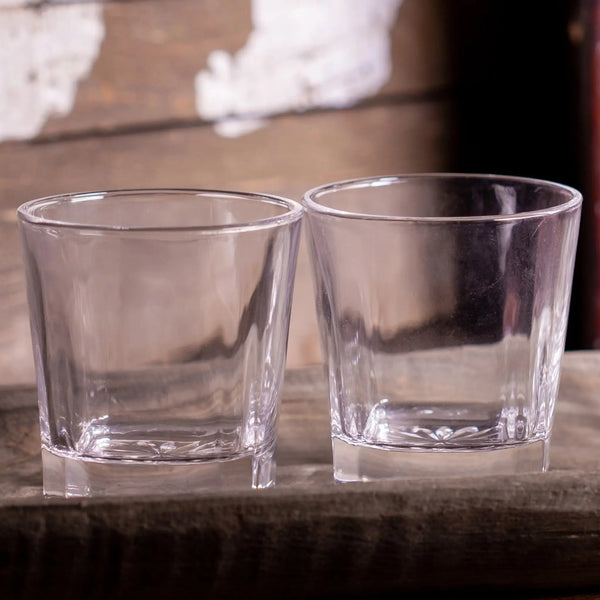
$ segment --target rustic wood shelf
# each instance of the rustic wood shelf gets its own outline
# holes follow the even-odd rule
[[[30,387],[0,389],[0,587],[2,598],[163,598],[193,592],[204,598],[226,598],[242,593],[244,598],[315,597],[377,597],[400,592],[425,593],[461,589],[461,597],[484,589],[511,590],[511,597],[551,597],[579,593],[595,599],[600,591],[600,352],[579,352],[566,354],[553,440],[551,472],[543,474],[474,478],[415,479],[367,484],[336,484],[332,483],[326,383],[321,368],[290,371],[286,380],[280,426],[278,485],[274,489],[198,496],[127,499],[46,500],[42,495],[35,390]]]

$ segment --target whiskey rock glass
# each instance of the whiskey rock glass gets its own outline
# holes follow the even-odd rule
[[[273,484],[275,476],[274,453],[280,388],[284,372],[292,289],[302,212],[300,203],[268,195],[206,190],[129,190],[66,195],[35,200],[22,205],[18,211],[27,276],[31,326],[39,396],[44,486],[46,495],[76,496],[190,493],[198,491],[244,487],[263,488]]]
[[[328,368],[335,478],[340,481],[370,480],[403,476],[492,474],[547,470],[549,463],[549,445],[563,353],[582,198],[577,190],[554,183],[514,177],[450,174],[420,174],[355,180],[326,185],[307,192],[304,199],[311,249],[319,326]]]

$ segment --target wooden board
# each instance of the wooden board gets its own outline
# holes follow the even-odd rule
[[[88,77],[80,83],[74,108],[68,116],[51,119],[40,134],[41,138],[124,129],[141,128],[158,123],[170,124],[198,120],[195,104],[194,79],[197,72],[206,68],[206,60],[211,51],[218,50],[234,53],[244,45],[251,30],[250,0],[228,0],[226,8],[217,0],[170,0],[168,11],[163,0],[145,0],[136,2],[108,2],[103,4],[103,17],[106,34],[99,55]],[[451,84],[453,74],[449,66],[448,33],[445,19],[451,7],[444,0],[405,0],[398,12],[398,18],[391,32],[393,70],[390,80],[375,98],[417,98],[445,88]]]
[[[216,135],[210,126],[190,126],[138,133],[84,138],[57,143],[31,143],[13,142],[0,144],[0,208],[12,208],[29,199],[49,194],[120,187],[217,187],[279,193],[297,197],[308,188],[332,180],[361,176],[444,168],[451,159],[452,105],[443,99],[428,102],[393,105],[376,105],[353,110],[316,112],[304,115],[288,115],[272,120],[266,127],[243,137],[226,139]]]
[[[202,125],[138,133],[74,139],[68,141],[41,143],[6,143],[0,145],[0,212],[10,221],[18,204],[33,198],[58,193],[102,189],[146,187],[200,187],[271,192],[299,199],[308,188],[333,180],[389,173],[448,169],[452,162],[452,103],[441,100],[393,105],[374,105],[351,110],[314,112],[306,115],[288,115],[274,119],[263,129],[237,139],[227,139],[217,136],[210,125]],[[289,347],[289,366],[297,366],[318,362],[320,357],[310,270],[307,254],[302,246],[298,264]],[[7,252],[0,258],[13,272],[20,259],[20,250],[15,244],[14,253]],[[26,331],[26,309],[23,293],[19,317]],[[4,290],[0,285],[0,307]]]
[[[205,598],[224,598],[243,593],[245,598],[315,598],[376,597],[389,594],[450,593],[479,598],[489,589],[519,598],[561,597],[587,592],[586,598],[597,598],[600,590],[600,406],[596,397],[600,381],[600,352],[566,354],[553,440],[551,472],[542,474],[472,478],[408,479],[394,482],[333,484],[331,474],[326,383],[321,369],[288,372],[281,413],[278,486],[270,490],[189,497],[161,497],[132,500],[42,500],[35,394],[32,388],[4,388],[0,393],[0,582],[4,598],[47,598],[82,597],[96,598],[161,597],[192,591]]]
[[[25,200],[57,193],[99,189],[143,187],[204,187],[270,192],[298,198],[308,188],[333,180],[388,173],[453,169],[454,111],[449,92],[455,75],[450,63],[449,17],[455,9],[442,0],[404,0],[391,33],[392,74],[389,82],[375,95],[349,111],[324,110],[275,116],[259,131],[233,139],[223,138],[199,118],[195,106],[194,76],[207,67],[207,56],[217,48],[233,55],[246,44],[252,28],[250,0],[232,0],[225,6],[217,0],[171,0],[168,4],[160,0],[140,0],[132,2],[91,2],[101,6],[105,37],[90,72],[78,85],[74,107],[67,116],[50,118],[34,142],[5,142],[0,145],[0,221],[9,242],[0,258],[0,308],[7,317],[0,326],[0,347],[13,347],[15,359],[4,365],[13,383],[33,381],[22,270],[14,220],[14,209]],[[309,263],[303,243],[299,258],[288,355],[290,367],[320,361]],[[7,11],[34,12],[40,9],[18,1]],[[64,1],[45,2],[43,10],[60,11]]]

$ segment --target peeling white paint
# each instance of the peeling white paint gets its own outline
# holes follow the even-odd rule
[[[196,106],[199,116],[207,120],[220,121],[232,117],[245,118],[258,118],[291,110],[300,111],[315,107],[346,107],[374,94],[389,80],[392,71],[390,31],[402,0],[252,0],[252,31],[244,47],[233,55],[218,49],[209,55],[206,69],[199,72],[195,78]]]
[[[0,0],[0,9],[5,8],[9,8],[26,6],[28,4],[29,0]]]
[[[229,138],[233,138],[251,133],[263,127],[267,124],[267,120],[262,118],[229,118],[217,122],[214,127],[219,136]]]
[[[99,52],[105,32],[101,6],[96,4],[51,6],[39,9],[2,9],[0,16],[0,141],[30,139],[38,134],[50,116],[69,114],[74,104],[78,82],[88,74]],[[18,0],[3,0],[2,7],[13,6]]]

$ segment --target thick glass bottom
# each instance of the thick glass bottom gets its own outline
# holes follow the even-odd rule
[[[411,477],[432,477],[513,474],[546,471],[549,466],[549,439],[519,444],[512,444],[500,449],[454,449],[450,450],[428,449],[393,449],[351,444],[339,438],[333,438],[333,459],[335,480],[340,482],[365,481]]]
[[[275,463],[272,453],[259,456],[248,455],[236,459],[189,462],[163,462],[83,459],[77,456],[53,452],[42,446],[43,480],[44,495],[70,497],[115,496],[189,494],[216,491],[271,487],[275,481]]]

